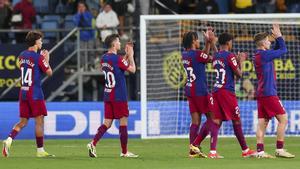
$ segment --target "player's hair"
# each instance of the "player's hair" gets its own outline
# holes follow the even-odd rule
[[[226,43],[234,39],[233,35],[227,32],[223,32],[220,36],[219,34],[218,40],[220,45],[226,45]]]
[[[104,42],[107,48],[111,48],[113,46],[113,42],[118,38],[119,38],[119,35],[117,34],[114,34],[110,35],[106,37]]]
[[[38,31],[32,31],[28,32],[26,36],[25,41],[29,47],[34,46],[36,42],[36,40],[41,39],[39,38],[43,38],[43,36],[42,32]]]
[[[267,37],[268,37],[269,34],[266,32],[263,32],[255,34],[253,39],[256,45],[259,46],[262,40],[263,40]]]
[[[185,33],[184,33],[182,41],[182,44],[185,49],[191,48],[193,41],[193,40],[197,40],[198,38],[198,34],[196,32],[190,31]]]

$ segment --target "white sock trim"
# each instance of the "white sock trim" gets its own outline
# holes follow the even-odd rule
[[[257,152],[257,154],[261,155],[265,153],[264,151],[259,151],[261,152]]]
[[[45,151],[43,147],[39,147],[41,148],[37,148],[37,152],[45,152]]]
[[[244,153],[248,152],[249,150],[249,148],[246,149],[241,151]]]

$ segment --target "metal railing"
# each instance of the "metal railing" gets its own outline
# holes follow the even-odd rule
[[[63,39],[52,48],[49,52],[50,55],[64,43],[64,42],[78,31],[78,28],[75,28],[69,32]],[[20,84],[21,78],[18,78],[13,84],[2,92],[0,96],[0,99],[3,99],[5,95],[11,91],[19,82]],[[70,59],[71,55],[70,55],[65,59],[57,66],[53,69],[53,74],[60,68]],[[21,30],[13,29],[9,31],[16,32],[27,32],[31,30]],[[46,81],[49,77],[48,78],[47,76],[42,79],[42,83]],[[0,30],[0,32],[7,32],[7,30]],[[52,30],[42,30],[45,31],[54,31]],[[58,31],[57,29],[56,31]]]
[[[76,67],[76,71],[63,81],[62,85],[60,86],[54,91],[45,99],[48,101],[53,101],[58,97],[64,95],[64,90],[73,83],[77,83],[75,90],[78,92],[77,99],[79,101],[83,101],[84,97],[84,88],[83,86],[85,77],[96,76],[101,76],[104,74],[100,70],[92,71],[87,69],[87,62],[82,63],[81,58],[87,56],[82,56],[82,52],[99,52],[103,53],[105,50],[104,48],[86,49],[81,48],[80,32],[81,28],[76,28],[69,30],[70,32],[55,44],[55,46],[50,49],[49,52],[50,55],[64,45],[66,41],[76,36],[74,51],[73,49],[59,64],[54,67],[52,67],[54,76],[62,68],[67,64],[67,62],[75,58],[76,57],[77,62]],[[21,82],[21,78],[18,78],[15,82],[3,91],[0,96],[0,100],[5,98],[8,93],[13,90],[16,85]],[[0,30],[0,32],[10,32],[8,33],[17,32],[27,32],[32,30],[21,30],[13,29],[11,30]],[[63,31],[67,31],[67,30],[63,29],[49,30],[40,30],[43,32],[57,32],[58,36]],[[135,27],[128,27],[124,29],[129,29],[128,33],[132,34],[134,30],[139,29]],[[47,76],[42,79],[42,85],[50,78]],[[89,31],[90,29],[84,29]],[[71,40],[74,42],[74,39]]]

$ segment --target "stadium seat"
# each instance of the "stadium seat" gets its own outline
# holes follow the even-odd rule
[[[67,35],[69,32],[70,31],[74,28],[76,27],[75,22],[74,24],[73,20],[65,20],[63,24],[63,29],[69,30],[69,31],[65,31],[63,32],[63,36]]]
[[[64,19],[67,20],[73,20],[74,16],[75,15],[66,15]]]
[[[46,20],[44,19],[41,25],[41,29],[44,30],[54,29],[58,29],[59,27],[59,25],[57,21],[55,20]],[[44,33],[45,39],[55,39],[57,36],[58,32],[46,32]]]
[[[58,22],[59,24],[61,21],[61,16],[59,15],[45,15],[43,19],[44,20],[54,20]]]
[[[33,0],[33,4],[37,13],[49,13],[49,1],[47,0]]]
[[[42,17],[40,15],[36,15],[36,22],[34,24],[36,29],[39,29],[41,26],[42,21]]]
[[[64,19],[63,25],[63,29],[67,29],[70,30],[76,27],[76,26],[73,20],[73,15],[66,15]],[[68,32],[63,32],[63,36],[67,35]]]

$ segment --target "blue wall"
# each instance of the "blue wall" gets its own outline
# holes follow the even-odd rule
[[[103,119],[103,102],[65,102],[59,103],[52,102],[47,103],[48,115],[45,120],[45,138],[92,138]],[[190,119],[187,103],[185,102],[163,101],[165,102],[148,102],[148,110],[152,112],[156,112],[156,116],[152,117],[155,121],[148,130],[148,135],[152,136],[165,135],[171,135],[178,134],[183,135],[188,134]],[[19,119],[18,102],[0,102],[0,139],[7,137],[12,127]],[[255,135],[257,119],[256,101],[243,101],[239,102],[243,126],[243,130],[246,135]],[[289,122],[286,133],[290,135],[300,135],[300,101],[282,101],[285,107],[289,117]],[[141,125],[140,102],[129,102],[129,106],[130,112],[128,128],[129,130],[129,137],[133,138],[137,138],[141,136]],[[34,138],[34,120],[31,119],[28,126],[16,137],[20,139],[30,139]],[[118,124],[117,120],[104,136],[105,138],[118,138]],[[233,135],[233,131],[230,122],[224,122],[220,134],[223,135]],[[276,121],[272,120],[267,131],[267,135],[274,135],[276,132]],[[178,109],[179,104],[179,113],[176,113],[176,109]],[[151,118],[152,114],[149,113],[148,117]]]

